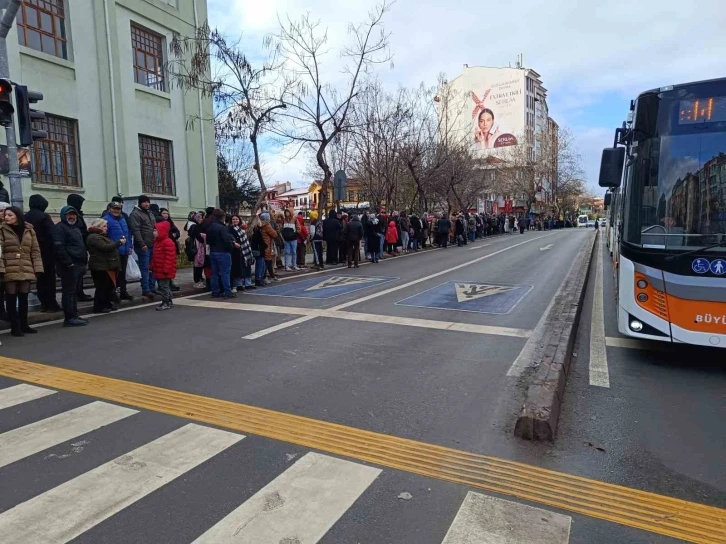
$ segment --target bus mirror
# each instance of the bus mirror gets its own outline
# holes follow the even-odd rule
[[[618,147],[616,148],[607,148],[603,150],[601,164],[599,179],[599,185],[602,187],[616,188],[620,186],[625,156],[625,147]]]
[[[611,204],[612,198],[612,194],[610,193],[606,193],[604,196],[604,205],[607,209]]]

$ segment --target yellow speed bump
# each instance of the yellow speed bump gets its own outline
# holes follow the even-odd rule
[[[0,357],[0,375],[36,384],[108,400],[134,407],[168,414],[249,434],[254,434],[380,465],[510,496],[696,543],[726,544],[726,510],[545,469],[531,465],[439,446],[247,405],[45,365]]]

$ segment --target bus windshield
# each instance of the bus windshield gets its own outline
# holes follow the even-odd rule
[[[685,250],[726,242],[726,82],[710,82],[641,97],[637,103],[633,145],[629,159],[626,183],[628,196],[625,231],[625,240],[643,247]]]

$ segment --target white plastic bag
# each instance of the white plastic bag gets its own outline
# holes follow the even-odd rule
[[[135,282],[141,280],[141,273],[137,261],[133,258],[129,258],[127,263],[126,272],[126,282]]]

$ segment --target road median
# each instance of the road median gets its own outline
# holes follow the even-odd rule
[[[540,349],[535,350],[532,360],[528,367],[536,370],[531,374],[525,398],[516,422],[514,433],[518,437],[530,440],[554,440],[566,383],[570,368],[580,315],[588,278],[594,249],[598,233],[588,239],[576,256],[574,265],[570,270],[545,319],[545,326]]]

